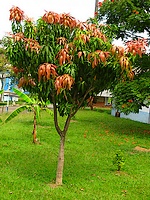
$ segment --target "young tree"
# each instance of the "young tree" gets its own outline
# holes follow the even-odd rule
[[[127,52],[123,48],[113,46],[108,38],[101,32],[99,27],[93,24],[89,24],[83,23],[70,16],[69,14],[59,14],[52,12],[47,12],[34,23],[30,18],[24,18],[24,12],[17,7],[13,7],[10,11],[10,19],[12,23],[12,34],[4,40],[7,52],[7,56],[13,66],[13,70],[19,82],[18,86],[32,93],[37,94],[39,99],[45,101],[48,99],[52,102],[54,111],[54,123],[57,131],[60,137],[60,148],[58,158],[58,163],[56,177],[56,184],[61,186],[62,182],[64,162],[64,148],[66,135],[71,119],[79,109],[82,105],[83,106],[89,97],[106,89],[113,88],[115,84],[121,81],[129,80],[133,78],[132,65],[132,54]],[[58,113],[61,117],[66,116],[66,121],[62,130],[60,127],[58,120]]]
[[[39,117],[40,111],[44,110],[50,114],[51,115],[52,115],[52,111],[47,108],[47,104],[50,102],[42,102],[35,99],[37,98],[31,98],[27,95],[19,90],[15,88],[13,88],[13,91],[22,99],[26,102],[26,104],[21,106],[17,108],[5,119],[5,123],[9,122],[11,120],[15,117],[19,115],[19,113],[24,111],[25,110],[29,110],[33,112],[33,133],[32,131],[33,139],[33,143],[36,144],[40,142],[37,139],[37,120]]]

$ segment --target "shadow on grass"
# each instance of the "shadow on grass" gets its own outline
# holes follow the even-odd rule
[[[92,111],[89,107],[85,107],[87,108],[81,109],[79,110],[93,112],[94,111],[102,113],[111,114],[111,109],[109,108],[101,108],[97,107],[93,108],[93,109]]]
[[[79,114],[77,120],[82,123],[83,123],[83,126],[88,126],[89,122],[91,126],[103,129],[116,134],[121,135],[125,134],[126,135],[135,136],[140,138],[144,138],[143,137],[149,138],[150,134],[150,125],[140,122],[135,121],[128,119],[123,118],[115,117],[111,115],[111,111],[110,109],[96,108],[93,110],[88,109],[80,110],[80,117]],[[85,113],[87,112],[89,112],[88,113],[85,118]],[[83,115],[84,117],[82,117],[82,113],[83,111]],[[90,111],[90,116],[89,114]]]
[[[33,126],[33,120],[31,117],[29,121],[29,119],[19,119],[19,118],[18,116],[17,123],[19,124],[23,124],[25,126]],[[42,128],[42,126],[47,127],[53,126],[53,122],[47,120],[46,122],[44,119],[44,122],[42,118],[41,118],[37,120],[37,125],[41,126]]]

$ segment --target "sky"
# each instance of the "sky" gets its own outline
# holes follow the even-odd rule
[[[23,10],[28,17],[33,18],[35,20],[44,15],[45,11],[53,11],[59,13],[70,13],[72,16],[81,21],[86,21],[89,17],[93,17],[94,16],[95,4],[95,0],[2,0],[0,4],[0,39],[4,36],[9,32],[11,31],[11,25],[9,19],[9,11],[12,7],[13,6],[17,6],[22,10]]]
[[[22,10],[23,10],[28,17],[33,19],[36,20],[40,17],[44,15],[45,11],[53,11],[60,14],[61,13],[70,13],[72,16],[81,21],[86,21],[89,17],[94,17],[95,7],[95,0],[5,0],[1,0],[0,3],[0,39],[5,36],[9,32],[11,32],[11,24],[9,20],[9,11],[12,7],[13,6],[17,6]],[[113,42],[115,45],[119,45],[123,46],[123,43],[120,38],[120,40],[116,40]]]

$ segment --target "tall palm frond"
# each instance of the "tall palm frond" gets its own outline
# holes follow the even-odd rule
[[[19,90],[15,88],[13,88],[13,91],[21,98],[27,103],[32,104],[33,102],[33,100],[27,95]]]
[[[53,111],[46,107],[42,109],[47,112],[49,115],[53,115]]]
[[[25,105],[21,106],[13,111],[5,120],[4,122],[6,123],[14,118],[14,117],[18,116],[19,113],[23,111],[28,109],[30,107],[28,105]]]

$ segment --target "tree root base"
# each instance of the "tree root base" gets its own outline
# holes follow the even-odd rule
[[[49,184],[50,188],[54,188],[53,189],[55,188],[62,187],[62,185],[59,185],[55,183],[51,183]]]

